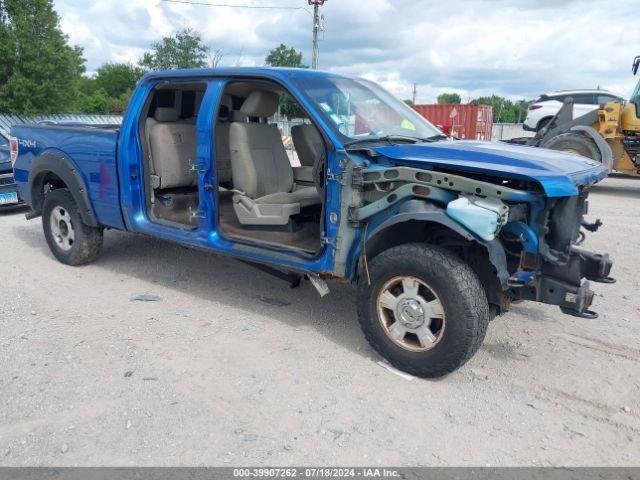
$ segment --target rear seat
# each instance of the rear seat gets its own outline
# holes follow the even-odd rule
[[[177,109],[158,107],[155,111],[153,119],[148,119],[146,126],[150,149],[151,186],[155,189],[164,189],[193,186],[197,185],[197,178],[191,167],[196,162],[196,129],[195,124],[180,122]]]

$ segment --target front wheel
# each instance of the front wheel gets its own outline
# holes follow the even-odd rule
[[[370,285],[366,275],[361,276],[358,287],[358,315],[362,330],[373,348],[397,368],[420,377],[438,377],[448,374],[462,365],[478,350],[484,338],[489,320],[489,308],[485,292],[477,276],[470,267],[455,255],[441,248],[422,244],[406,244],[385,251],[374,258],[368,266]]]
[[[66,189],[58,189],[50,192],[45,196],[42,219],[45,238],[54,256],[61,262],[68,265],[77,266],[91,262],[99,255],[103,241],[103,229],[86,225],[82,220],[76,203],[70,192]]]

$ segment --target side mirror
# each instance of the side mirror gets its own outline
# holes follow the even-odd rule
[[[640,56],[636,56],[634,59],[632,66],[632,71],[633,75],[636,75],[640,65]]]

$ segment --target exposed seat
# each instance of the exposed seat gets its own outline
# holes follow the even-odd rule
[[[277,126],[272,124],[237,122],[231,122],[229,139],[231,154],[231,165],[235,190],[233,206],[240,223],[246,225],[286,225],[292,215],[299,214],[302,207],[320,204],[322,200],[314,187],[298,188],[294,181],[294,175]],[[252,92],[245,100],[239,111],[249,117],[267,118],[275,114],[280,96],[274,92],[258,90]]]
[[[325,147],[322,138],[314,125],[310,124],[295,125],[291,129],[291,134],[294,146],[298,156],[301,166],[294,168],[294,174],[296,181],[303,182],[314,182],[313,170],[315,165],[322,160],[323,154]]]
[[[194,186],[198,183],[195,173],[191,168],[196,160],[196,127],[192,124],[179,122],[177,109],[157,107],[155,111],[153,120],[147,122],[147,132],[149,140],[150,154],[151,186],[155,189],[163,189]]]
[[[321,160],[325,147],[321,136],[314,125],[310,124],[294,125],[291,129],[292,138],[301,166],[314,167],[317,161]]]

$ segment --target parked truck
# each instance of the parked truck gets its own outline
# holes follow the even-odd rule
[[[610,257],[581,248],[585,230],[596,230],[600,222],[586,221],[589,188],[608,174],[600,162],[561,152],[512,145],[450,140],[424,118],[371,81],[315,71],[291,69],[239,68],[231,69],[167,71],[147,74],[137,85],[120,128],[47,125],[13,127],[12,135],[18,148],[13,155],[16,181],[30,210],[26,218],[41,217],[45,238],[55,258],[72,267],[93,261],[101,250],[104,229],[116,229],[157,237],[187,246],[231,256],[298,285],[304,277],[323,295],[329,292],[329,278],[357,284],[358,320],[372,346],[393,365],[417,376],[434,377],[453,371],[477,352],[491,318],[508,310],[511,303],[526,300],[558,305],[563,313],[588,318],[598,316],[590,310],[594,295],[588,281],[612,283]],[[283,103],[305,120],[291,130],[296,155],[288,156],[272,117]]]

